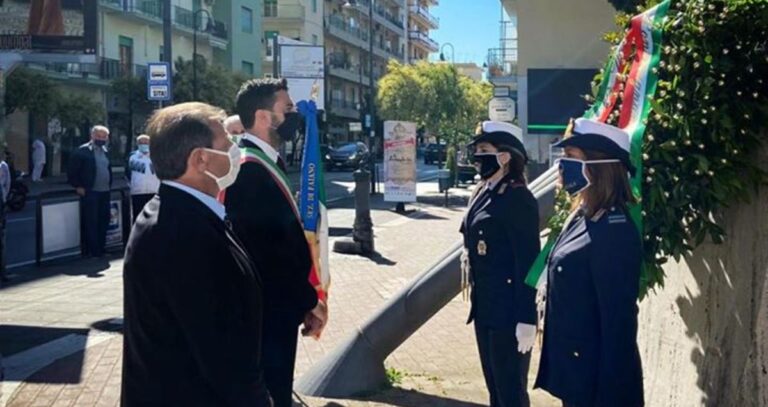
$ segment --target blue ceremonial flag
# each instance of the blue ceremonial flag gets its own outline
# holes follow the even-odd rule
[[[330,277],[328,261],[328,223],[323,165],[321,154],[319,132],[317,121],[317,107],[315,101],[301,100],[297,106],[300,114],[304,117],[306,125],[305,138],[301,174],[301,183],[299,201],[299,209],[305,233],[309,243],[313,259],[313,268],[310,276],[310,280],[318,293],[318,298],[323,301],[327,301],[328,290],[330,283]]]

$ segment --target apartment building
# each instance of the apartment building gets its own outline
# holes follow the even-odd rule
[[[29,68],[44,73],[67,93],[84,95],[104,105],[107,113],[106,122],[112,130],[112,156],[118,163],[130,148],[129,141],[139,129],[145,118],[131,113],[131,106],[111,92],[112,80],[126,76],[145,77],[148,63],[161,61],[163,57],[163,0],[99,0],[97,62],[88,64],[60,63],[30,64]],[[261,76],[262,35],[261,20],[262,0],[172,0],[172,51],[174,60],[180,57],[190,61],[193,53],[193,36],[197,35],[197,53],[207,60],[253,76]],[[50,136],[57,131],[45,117],[35,117],[24,111],[10,115],[7,141],[20,169],[25,170],[28,166],[31,142],[37,137]],[[61,172],[69,152],[87,137],[88,124],[84,123],[79,136],[49,141],[50,174],[55,175]]]
[[[439,19],[430,13],[430,7],[439,5],[439,0],[408,0],[408,60],[411,62],[422,60],[428,60],[429,54],[438,52],[439,48],[439,44],[430,37],[430,31],[435,30],[439,28]]]
[[[408,9],[406,0],[379,0],[374,3],[372,16],[370,0],[347,1],[343,0],[325,0],[325,50],[327,58],[326,101],[326,111],[327,130],[329,142],[334,143],[361,138],[362,132],[353,127],[350,131],[350,123],[366,123],[365,116],[369,110],[367,104],[368,98],[371,93],[370,84],[373,79],[374,85],[384,73],[389,60],[394,59],[402,62],[406,62]],[[369,53],[371,39],[373,43],[373,54]],[[372,70],[370,64],[372,58]]]
[[[278,35],[314,45],[323,45],[324,39],[323,18],[324,14],[323,9],[324,5],[323,0],[262,0],[263,5],[260,11],[262,17],[264,46],[261,61],[261,68],[264,75],[270,77],[275,75],[274,40]]]

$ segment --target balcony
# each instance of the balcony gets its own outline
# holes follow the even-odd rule
[[[332,98],[331,103],[331,114],[342,117],[359,120],[361,115],[357,108],[356,103],[342,99]]]
[[[499,78],[503,78],[516,77],[517,73],[517,48],[493,48],[488,51],[487,63],[488,67],[488,75],[490,79]]]
[[[439,49],[439,44],[424,33],[419,31],[409,31],[409,39],[416,45],[420,46],[424,49],[430,52],[437,52]]]
[[[370,79],[364,66],[361,72],[359,65],[351,63],[346,55],[342,53],[332,53],[328,55],[329,75],[355,83],[361,83],[364,85],[368,84]]]
[[[388,9],[381,7],[375,7],[375,19],[382,23],[394,32],[403,35],[405,26],[403,22],[403,18],[393,15]]]
[[[367,30],[351,26],[344,18],[339,15],[332,15],[325,20],[325,25],[331,35],[357,47],[368,48],[368,34]]]
[[[99,82],[106,85],[108,81],[127,75],[142,78],[146,78],[147,72],[147,66],[143,65],[131,65],[127,66],[121,63],[121,61],[107,58],[98,58],[96,63],[61,63],[29,64],[30,68],[44,72],[55,78],[69,80],[75,80],[80,79]]]
[[[404,60],[404,53],[395,47],[384,42],[374,41],[374,54],[382,58],[387,59],[391,59]]]
[[[439,29],[439,19],[431,14],[429,13],[428,9],[421,7],[417,5],[413,5],[409,7],[410,14],[420,21],[425,25],[431,29]]]
[[[280,20],[280,21],[289,20],[295,20],[300,21],[305,19],[306,13],[306,8],[302,5],[285,5],[273,3],[268,4],[264,3],[263,17],[266,22]]]
[[[126,0],[100,0],[102,6],[115,11],[120,14],[153,22],[161,26],[163,15],[163,3],[159,0],[140,0],[136,1]],[[203,12],[197,15],[199,34],[210,34],[213,40],[218,40],[219,44],[225,48],[228,40],[228,31],[225,23],[215,20],[209,20]],[[179,6],[174,6],[171,17],[175,28],[192,33],[195,27],[193,11]]]

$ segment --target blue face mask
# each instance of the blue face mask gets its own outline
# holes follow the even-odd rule
[[[586,164],[597,164],[621,162],[622,161],[614,159],[604,160],[596,160],[586,161],[568,158],[561,158],[559,161],[559,169],[562,179],[563,187],[568,194],[573,196],[583,191],[589,187],[591,183],[586,173]]]
[[[138,145],[138,151],[144,154],[148,154],[149,152],[149,145],[147,144],[142,144]]]

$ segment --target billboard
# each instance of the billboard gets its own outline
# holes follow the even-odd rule
[[[290,97],[296,102],[310,99],[313,87],[317,86],[317,99],[315,100],[318,110],[324,110],[324,98],[325,54],[323,46],[315,46],[278,35],[279,77],[287,79]]]
[[[98,2],[93,0],[0,0],[0,51],[29,51],[46,53],[51,52],[72,52],[88,54],[95,54],[97,43],[97,12]]]
[[[411,122],[393,121],[384,121],[384,134],[385,202],[416,202],[417,198],[416,140],[416,124]]]

